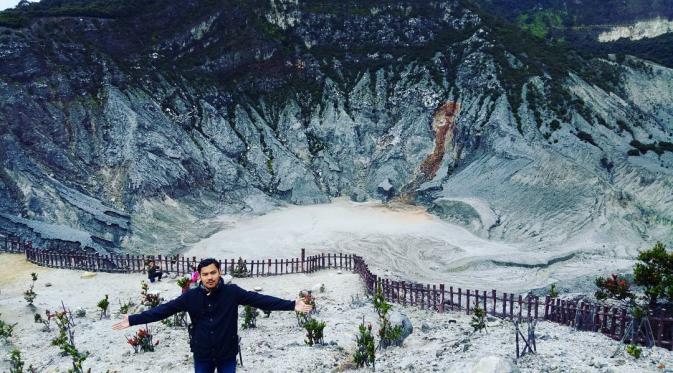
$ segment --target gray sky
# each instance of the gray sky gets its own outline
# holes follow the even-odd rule
[[[12,8],[16,6],[19,2],[21,0],[0,0],[0,10],[3,10],[8,8]]]

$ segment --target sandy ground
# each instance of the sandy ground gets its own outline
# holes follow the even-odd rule
[[[548,287],[551,283],[571,281],[586,274],[594,276],[623,271],[633,266],[632,258],[622,258],[601,248],[586,250],[587,242],[573,243],[552,249],[540,249],[533,245],[501,242],[484,239],[457,225],[449,223],[427,212],[422,207],[399,204],[383,205],[377,202],[357,203],[344,199],[336,199],[330,204],[303,206],[287,206],[259,216],[223,215],[216,220],[226,228],[210,237],[194,244],[186,252],[187,256],[226,258],[244,257],[254,259],[297,257],[301,247],[307,248],[307,255],[325,252],[354,253],[363,256],[373,269],[390,277],[402,280],[429,283],[443,283],[448,286],[490,289],[511,292],[525,292],[534,288]],[[565,258],[547,267],[547,262]]]
[[[40,268],[27,263],[20,255],[0,254],[1,279],[0,310],[3,320],[18,323],[13,337],[6,343],[0,342],[0,371],[8,371],[7,352],[14,346],[22,349],[24,360],[42,372],[66,372],[69,363],[49,341],[56,335],[56,331],[44,332],[33,320],[33,313],[59,308],[62,300],[70,308],[82,307],[87,310],[87,317],[76,319],[76,343],[79,348],[92,353],[83,365],[95,372],[140,372],[149,371],[192,372],[192,358],[188,347],[186,330],[155,323],[150,326],[160,342],[155,352],[134,354],[124,339],[136,330],[112,331],[110,326],[118,319],[119,300],[138,300],[142,274],[100,274],[90,279],[82,279],[79,271]],[[294,314],[290,312],[273,312],[269,318],[259,317],[257,329],[241,330],[244,365],[238,369],[242,372],[326,372],[348,370],[358,324],[362,317],[376,325],[376,316],[370,301],[363,297],[364,288],[356,274],[324,270],[308,275],[302,274],[260,278],[235,279],[235,283],[249,290],[260,285],[264,293],[292,299],[299,290],[324,283],[327,291],[318,295],[319,319],[326,321],[325,346],[309,347],[304,344],[303,329],[297,326]],[[487,333],[472,334],[469,325],[470,318],[455,312],[440,314],[408,307],[394,306],[410,318],[415,329],[401,347],[390,348],[378,354],[377,372],[415,371],[420,372],[468,372],[478,359],[492,354],[514,362],[514,333],[511,323],[495,319],[489,320]],[[521,372],[664,372],[657,365],[673,368],[673,353],[659,348],[644,351],[643,357],[637,361],[623,352],[614,358],[609,357],[619,344],[599,334],[575,331],[567,327],[544,322],[538,324],[538,354],[525,357],[516,362]],[[38,273],[35,309],[28,307],[22,295],[30,282],[30,274],[33,270]],[[95,305],[106,293],[111,296],[113,316],[108,320],[99,320]],[[160,292],[164,298],[177,297],[179,290],[173,279],[151,285],[151,290]]]

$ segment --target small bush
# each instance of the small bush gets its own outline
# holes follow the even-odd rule
[[[556,286],[555,284],[551,284],[549,294],[550,298],[557,298],[558,296],[558,291],[556,290]]]
[[[20,350],[16,349],[11,350],[10,357],[10,373],[24,373],[24,368],[25,363],[22,359]],[[28,368],[27,372],[31,373],[35,373],[36,371],[31,364]]]
[[[386,348],[393,345],[399,345],[401,341],[402,326],[398,325],[394,327],[391,324],[387,313],[392,309],[392,305],[386,301],[382,293],[382,289],[378,285],[376,294],[374,297],[374,307],[379,318],[379,346],[382,348]]]
[[[630,355],[637,359],[641,357],[642,349],[636,345],[632,344],[629,344],[626,348],[626,352]]]
[[[598,147],[598,146],[592,137],[591,134],[581,131],[579,131],[576,135],[579,139],[592,145]]]
[[[176,283],[179,287],[183,289],[191,283],[191,279],[186,277],[180,277],[176,282]]]
[[[100,300],[97,304],[97,306],[100,310],[100,320],[101,320],[108,317],[108,313],[109,301],[107,293],[104,298]]]
[[[72,360],[72,368],[68,372],[77,373],[84,373],[83,363],[90,353],[86,352],[80,352],[76,347],[74,337],[74,324],[70,315],[65,309],[59,312],[54,313],[55,322],[59,330],[59,335],[52,340],[52,345],[59,347],[63,356],[70,356]]]
[[[623,276],[619,276],[613,273],[611,278],[606,278],[600,277],[596,278],[595,283],[598,289],[595,293],[596,300],[604,300],[609,298],[613,299],[622,300],[633,299],[634,295],[631,291],[629,281]]]
[[[372,324],[365,325],[363,316],[363,320],[358,329],[359,333],[356,337],[356,350],[354,356],[354,362],[358,368],[364,367],[365,365],[375,367],[375,345],[374,338],[372,334]]]
[[[244,260],[240,257],[239,258],[236,265],[232,264],[230,268],[230,272],[233,277],[245,277],[249,276],[247,266]]]
[[[326,325],[325,322],[321,322],[314,318],[310,318],[305,324],[304,322],[304,327],[306,330],[306,336],[305,343],[310,346],[317,344],[324,345],[323,336],[324,338],[323,331]]]
[[[127,343],[133,347],[135,353],[142,352],[154,352],[155,348],[159,343],[159,341],[153,342],[153,335],[148,326],[143,329],[138,329],[136,333],[133,337],[127,338]]]
[[[486,313],[484,309],[481,309],[478,303],[475,303],[475,307],[473,312],[473,316],[470,322],[470,326],[473,328],[473,332],[480,332],[486,329]]]
[[[673,301],[673,265],[673,253],[668,253],[665,247],[661,242],[657,242],[652,249],[640,252],[637,258],[639,262],[634,267],[634,283],[644,288],[645,295],[647,296],[650,306],[655,306],[660,298],[665,298],[670,301]]]
[[[252,328],[256,328],[256,320],[259,313],[257,309],[253,307],[246,305],[244,308],[244,320],[242,326],[245,329]]]
[[[38,294],[34,292],[35,281],[36,282],[38,278],[36,273],[31,273],[31,275],[32,281],[29,289],[24,292],[24,299],[28,302],[29,306],[33,306],[34,301]]]
[[[51,320],[54,316],[49,310],[45,310],[46,319],[41,317],[41,315],[36,313],[34,316],[34,322],[36,323],[40,323],[44,325],[43,331],[51,331],[50,326]]]
[[[142,281],[141,286],[141,294],[142,304],[151,308],[153,308],[161,304],[162,299],[159,294],[153,293],[148,293],[149,285],[146,281]]]
[[[120,301],[120,306],[119,313],[122,314],[128,314],[130,309],[136,305],[130,300],[126,301],[128,302],[122,303]]]
[[[0,318],[0,338],[7,339],[12,337],[13,331],[16,324],[9,324],[4,321]]]

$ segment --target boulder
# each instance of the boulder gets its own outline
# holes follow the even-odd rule
[[[367,195],[365,191],[359,188],[355,188],[352,192],[350,196],[351,201],[356,202],[366,202],[367,200]]]
[[[411,322],[409,318],[405,315],[399,311],[394,310],[389,313],[389,320],[392,326],[395,327],[399,325],[402,326],[402,332],[400,338],[400,340],[396,342],[401,344],[413,331],[413,327]]]
[[[388,178],[387,178],[381,182],[378,186],[379,191],[381,192],[388,193],[392,191],[394,187]]]
[[[82,273],[82,275],[80,277],[83,279],[87,279],[92,278],[96,276],[96,273],[94,272],[87,272],[89,271]]]

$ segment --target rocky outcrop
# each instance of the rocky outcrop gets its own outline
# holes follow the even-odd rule
[[[502,26],[492,24],[462,2],[400,2],[374,5],[334,4],[313,5],[300,1],[248,2],[170,2],[150,14],[143,9],[110,17],[31,17],[25,26],[0,30],[0,211],[11,218],[12,229],[34,222],[70,227],[90,235],[98,250],[174,251],[217,228],[196,223],[222,212],[264,211],[279,203],[308,204],[329,202],[332,197],[350,196],[357,201],[381,197],[379,190],[414,200],[488,238],[526,242],[536,250],[593,234],[619,252],[630,252],[636,243],[656,239],[671,240],[673,111],[673,71],[635,58],[617,61],[543,57],[552,51],[543,44],[526,51],[503,36]],[[619,243],[617,231],[629,244]],[[0,229],[10,230],[6,218]]]

